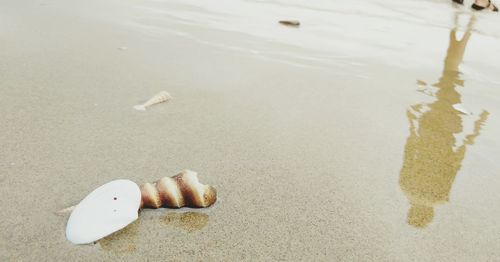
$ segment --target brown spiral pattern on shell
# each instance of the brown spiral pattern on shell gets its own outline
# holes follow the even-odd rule
[[[154,209],[162,207],[175,208],[185,207],[201,208],[208,207],[215,203],[217,196],[215,188],[209,185],[204,185],[199,182],[196,171],[185,170],[180,173],[172,177],[165,177],[153,183],[146,183],[140,186],[141,194],[142,195],[141,208],[154,208]]]

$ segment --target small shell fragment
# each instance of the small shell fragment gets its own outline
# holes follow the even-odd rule
[[[282,20],[280,21],[279,22],[279,23],[287,26],[291,26],[296,27],[300,26],[300,21],[296,20]]]
[[[156,104],[160,103],[165,102],[172,99],[172,97],[168,92],[164,91],[162,91],[154,96],[143,104],[134,106],[134,110],[135,109],[139,111],[144,111],[149,107]]]
[[[467,115],[471,115],[472,114],[471,112],[464,108],[463,104],[455,104],[453,105],[452,105],[454,109],[458,111],[463,114]]]

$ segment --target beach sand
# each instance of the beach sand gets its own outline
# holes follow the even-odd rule
[[[257,261],[264,260],[315,261],[491,261],[500,257],[500,206],[500,74],[500,16],[454,7],[447,1],[376,0],[351,3],[323,1],[225,1],[133,0],[81,1],[43,0],[35,1],[4,1],[0,6],[0,181],[2,218],[0,222],[0,261]],[[65,239],[66,216],[54,212],[76,204],[95,188],[111,180],[125,178],[141,183],[176,174],[183,169],[198,171],[200,180],[218,188],[218,202],[208,209],[142,210],[138,220],[121,231],[91,245],[74,245]],[[140,113],[132,108],[164,89],[174,98]],[[300,20],[298,29],[278,24],[278,20]],[[465,41],[450,41],[450,35],[465,36]],[[455,103],[471,113],[465,114],[453,109]]]

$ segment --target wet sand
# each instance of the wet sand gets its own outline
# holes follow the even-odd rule
[[[47,0],[43,1],[11,1],[0,4],[0,181],[2,217],[0,221],[0,261],[190,261],[277,260],[306,261],[491,261],[499,258],[500,179],[500,63],[496,56],[500,51],[500,15],[473,14],[466,8],[455,8],[446,1],[367,1],[363,4],[295,1],[286,2],[230,1],[211,2],[134,0],[78,1]],[[174,175],[185,168],[197,171],[202,182],[216,186],[219,196],[218,202],[208,209],[144,210],[131,226],[92,245],[73,246],[64,236],[67,217],[54,212],[75,204],[96,187],[114,179],[127,178],[140,183]],[[173,100],[140,113],[131,108],[163,89],[171,93]],[[301,20],[300,28],[290,28],[277,23],[287,19]],[[464,114],[452,107],[458,103],[471,114]]]

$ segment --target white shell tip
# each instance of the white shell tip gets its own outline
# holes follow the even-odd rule
[[[73,206],[69,207],[59,210],[55,212],[54,213],[58,215],[62,215],[69,214],[74,210],[76,206]]]
[[[138,111],[146,111],[146,107],[143,105],[135,105],[133,108]]]

